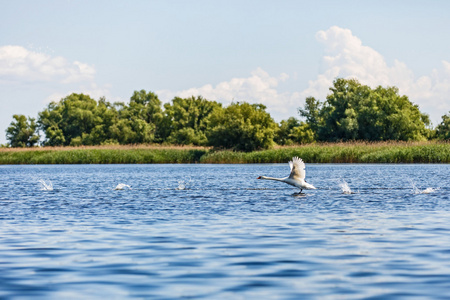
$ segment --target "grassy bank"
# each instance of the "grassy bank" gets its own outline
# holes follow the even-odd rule
[[[206,148],[182,147],[134,147],[126,146],[120,147],[75,147],[53,148],[16,149],[0,150],[0,164],[126,164],[130,164],[171,163],[192,163],[199,162],[200,158],[208,151]]]
[[[450,163],[450,144],[433,142],[413,143],[388,142],[384,143],[339,143],[317,144],[308,145],[293,147],[282,147],[275,149],[246,153],[240,153],[228,151],[210,152],[201,157],[200,161],[204,163],[277,163],[286,162],[294,156],[301,157],[305,162],[316,163]]]
[[[305,162],[314,163],[450,163],[450,143],[425,142],[418,143],[385,142],[387,143],[335,143],[285,147],[247,153],[228,151],[215,151],[208,148],[198,147],[129,146],[85,147],[15,149],[0,148],[0,164],[95,164],[150,163],[284,163],[288,161],[294,156],[300,156]]]

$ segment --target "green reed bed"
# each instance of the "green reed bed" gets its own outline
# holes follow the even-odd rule
[[[312,163],[450,163],[450,143],[425,142],[421,143],[357,143],[315,144],[292,147],[282,147],[274,149],[245,153],[228,150],[217,151],[206,148],[160,147],[152,148],[128,147],[104,148],[100,147],[78,148],[57,148],[9,149],[0,150],[0,164],[126,164],[173,163],[286,163],[294,156],[301,157],[305,162]]]
[[[205,154],[206,150],[186,149],[90,149],[52,150],[7,151],[0,153],[0,164],[126,164],[136,164],[140,163],[144,164],[153,163],[194,163],[198,162],[201,156]]]
[[[294,147],[284,147],[276,149],[266,150],[247,153],[240,153],[229,151],[211,151],[201,157],[200,162],[205,163],[284,163],[290,160],[294,156],[301,157],[305,162],[316,163],[450,163],[450,143],[427,143],[349,143],[327,144],[317,144]]]

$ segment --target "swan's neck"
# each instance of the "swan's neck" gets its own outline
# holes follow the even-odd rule
[[[261,179],[268,180],[283,181],[285,181],[285,178],[276,178],[264,176],[261,176]]]

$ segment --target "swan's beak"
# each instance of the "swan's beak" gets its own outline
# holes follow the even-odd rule
[[[260,176],[256,179],[261,179],[261,176]]]

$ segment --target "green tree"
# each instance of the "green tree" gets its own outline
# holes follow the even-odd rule
[[[115,140],[122,144],[137,144],[154,142],[156,138],[155,135],[162,121],[163,116],[162,113],[161,102],[155,93],[142,90],[140,91],[135,91],[130,99],[130,102],[128,106],[123,103],[116,103],[118,114],[118,119],[110,128],[110,133],[113,141]]]
[[[224,109],[218,109],[213,112],[209,119],[209,124],[207,132],[208,144],[215,147],[220,147],[242,151],[250,151],[270,148],[274,144],[273,140],[277,126],[269,114],[265,111],[266,107],[261,104],[238,103],[233,103]]]
[[[157,125],[161,121],[162,117],[162,104],[158,97],[155,93],[151,92],[146,92],[145,90],[135,91],[134,92],[130,99],[129,109],[130,115],[142,120],[149,124]]]
[[[222,108],[221,104],[215,101],[210,101],[199,96],[196,98],[193,96],[189,98],[185,98],[175,97],[171,102],[164,105],[165,110],[162,125],[159,131],[159,136],[162,141],[166,141],[174,144],[187,145],[191,144],[196,145],[206,145],[207,141],[206,132],[208,125],[207,121],[212,112]]]
[[[300,115],[306,118],[306,122],[315,133],[318,140],[327,141],[368,140],[366,141],[400,140],[408,141],[413,140],[424,140],[428,137],[430,132],[427,127],[430,123],[427,115],[420,112],[418,106],[410,102],[407,96],[400,96],[396,87],[389,87],[385,88],[380,86],[374,89],[360,83],[354,79],[346,79],[338,78],[333,83],[325,102],[321,103],[313,98],[308,98],[304,109],[299,109]]]
[[[322,103],[318,100],[317,100],[313,97],[307,97],[305,100],[305,106],[303,109],[301,108],[298,109],[299,115],[305,118],[306,118],[306,123],[307,123],[314,134],[314,139],[317,139],[317,135],[319,130],[319,127],[323,125],[323,119],[321,116],[321,111]]]
[[[447,140],[449,140],[450,138],[450,112],[447,114],[442,116],[442,121],[436,128],[436,134],[438,139]]]
[[[315,142],[315,134],[308,124],[304,122],[300,122],[299,126],[293,127],[289,136],[291,140],[295,143],[300,144],[306,144]]]
[[[96,108],[94,112],[94,126],[90,133],[83,133],[79,140],[81,144],[86,145],[94,145],[115,144],[119,143],[117,139],[113,136],[111,129],[117,123],[118,119],[118,112],[115,106],[102,97],[98,102]],[[74,143],[73,139],[71,143]]]
[[[336,141],[339,140],[353,140],[358,139],[359,126],[357,118],[357,103],[370,95],[370,88],[366,86],[362,86],[358,81],[353,79],[347,80],[341,78],[334,81],[334,85],[330,88],[331,94],[328,95],[326,101],[323,106],[320,114],[324,121],[323,125],[318,129],[318,136],[320,140]]]
[[[300,121],[293,117],[291,117],[286,120],[282,120],[279,125],[278,128],[275,133],[274,140],[278,145],[290,145],[294,144],[293,139],[292,141],[291,136],[293,128],[297,127],[300,125]]]
[[[39,136],[37,133],[37,125],[34,118],[30,118],[23,115],[18,115],[16,114],[12,116],[14,120],[12,121],[6,131],[6,139],[8,140],[11,147],[31,147],[35,145],[39,142]]]
[[[74,93],[62,99],[58,102],[51,102],[45,110],[39,113],[39,117],[38,122],[42,130],[45,132],[46,138],[43,145],[55,146],[80,144],[83,133],[89,134],[95,126],[94,118],[95,120],[94,112],[98,103],[87,95]]]
[[[98,102],[87,95],[74,93],[62,99],[58,102],[53,102],[49,104],[45,110],[39,113],[38,124],[45,134],[44,145],[51,146],[61,146],[96,145],[114,143],[118,143],[110,130],[117,121],[118,113],[114,106],[102,97]]]
[[[155,140],[156,127],[162,121],[162,113],[161,102],[154,93],[143,90],[133,92],[129,105],[122,103],[112,104],[102,97],[98,102],[86,95],[80,94],[72,94],[56,102],[50,103],[46,109],[39,113],[39,125],[45,133],[46,138],[43,144],[52,146],[63,145],[74,145],[127,144],[149,143]]]
[[[311,143],[315,141],[314,132],[310,127],[310,125],[304,122],[300,122],[297,118],[291,117],[289,119],[281,121],[275,134],[274,141],[279,145],[289,145],[298,144]]]

